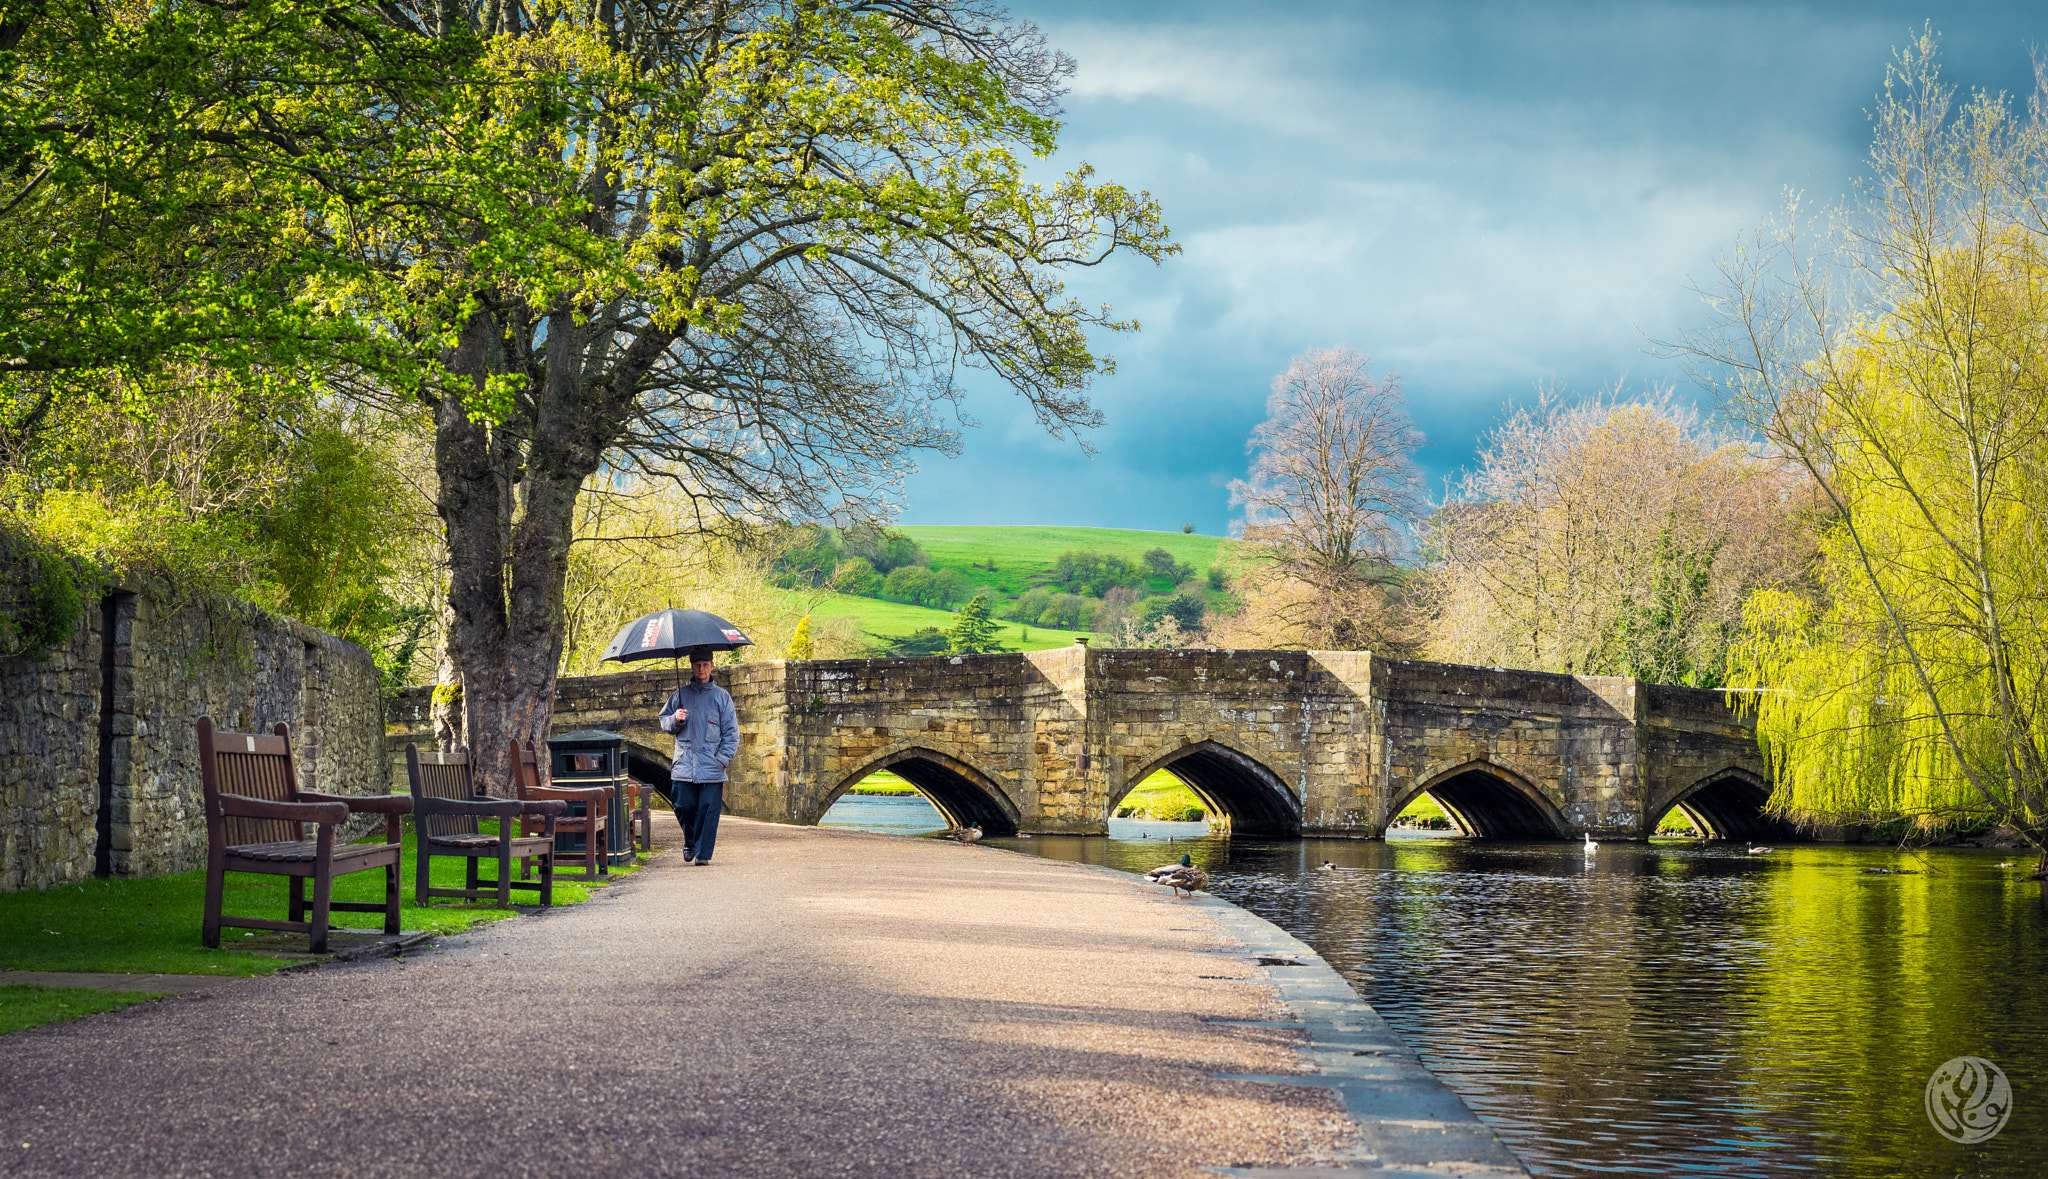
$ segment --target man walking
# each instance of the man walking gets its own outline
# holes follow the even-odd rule
[[[713,651],[705,645],[691,649],[691,680],[672,694],[658,716],[661,729],[676,734],[670,797],[684,835],[684,862],[706,866],[712,859],[720,816],[727,766],[736,753],[739,741],[735,710],[730,694],[712,681]]]

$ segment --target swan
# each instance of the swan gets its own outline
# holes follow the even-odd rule
[[[1599,846],[1588,831],[1584,835],[1584,842],[1583,847],[1586,852],[1591,853]]]

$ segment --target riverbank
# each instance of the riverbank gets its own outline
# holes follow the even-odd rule
[[[1259,967],[1219,919],[1220,902],[1185,902],[1125,878],[983,848],[727,819],[713,866],[684,866],[672,852],[584,905],[492,923],[405,957],[218,984],[198,999],[172,999],[0,1038],[0,1118],[15,1173],[249,1173],[254,1158],[238,1127],[267,1124],[265,1169],[400,1173],[427,1159],[455,1174],[504,1170],[520,1142],[547,1142],[545,1169],[686,1175],[1201,1176],[1213,1170],[1353,1166],[1373,1156],[1306,1050],[1312,1030],[1263,983],[1288,967]]]

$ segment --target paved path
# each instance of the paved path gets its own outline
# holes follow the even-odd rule
[[[1357,1139],[1343,1102],[1329,1089],[1258,1081],[1308,1070],[1298,1029],[1232,1021],[1286,1020],[1258,968],[1221,935],[1208,908],[1090,869],[986,849],[727,820],[716,865],[687,867],[672,853],[587,904],[496,924],[407,957],[220,984],[204,993],[0,1038],[0,1173],[61,1175],[528,1174],[747,1176],[1203,1176],[1206,1167],[1311,1164],[1345,1157]]]

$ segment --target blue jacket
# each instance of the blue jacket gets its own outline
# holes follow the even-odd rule
[[[735,709],[730,694],[714,682],[698,683],[692,680],[670,695],[658,718],[663,731],[676,732],[675,755],[671,773],[672,781],[725,782],[727,766],[738,751],[739,737]],[[687,718],[679,728],[673,714],[680,708],[687,710]]]

